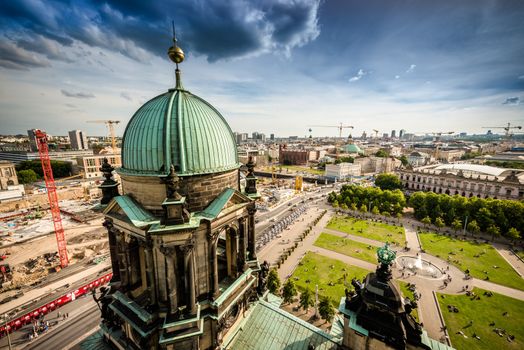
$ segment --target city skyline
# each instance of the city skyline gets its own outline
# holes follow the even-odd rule
[[[184,87],[216,106],[235,131],[285,135],[309,136],[309,124],[354,125],[353,137],[375,129],[385,132],[402,128],[420,132],[445,131],[485,133],[484,126],[520,125],[524,123],[524,25],[521,20],[524,14],[524,4],[516,1],[442,2],[435,4],[407,1],[386,2],[326,1],[265,2],[261,4],[237,1],[226,4],[219,1],[208,3],[205,8],[197,1],[175,3],[107,2],[101,5],[94,1],[72,4],[21,1],[1,4],[0,64],[2,91],[0,98],[2,134],[23,134],[27,129],[40,128],[57,135],[66,134],[68,130],[83,129],[89,135],[105,135],[105,126],[85,123],[95,119],[118,119],[125,125],[141,104],[174,86],[174,71],[165,54],[171,42],[171,20],[175,21],[180,46],[186,51],[186,61],[181,65]],[[313,128],[312,136],[336,136],[338,129]],[[124,130],[122,125],[116,132],[120,137]]]

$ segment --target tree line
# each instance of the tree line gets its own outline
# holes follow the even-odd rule
[[[444,194],[438,194],[431,192],[414,192],[409,199],[409,204],[414,210],[414,216],[426,224],[432,223],[439,227],[450,226],[457,230],[461,228],[466,224],[466,229],[472,233],[477,233],[481,231],[491,234],[493,237],[502,235],[511,239],[519,238],[524,229],[524,203],[518,201],[493,199],[488,198],[484,199],[475,197],[468,198],[458,195],[451,196]]]
[[[381,214],[389,216],[397,216],[402,214],[403,209],[406,205],[406,200],[404,194],[399,190],[382,190],[376,187],[363,187],[355,185],[343,185],[339,193],[331,192],[328,196],[328,201],[335,207],[339,207],[343,209],[359,210],[364,212],[371,211],[376,214]]]
[[[43,178],[43,171],[42,166],[40,160],[32,160],[30,161],[23,161],[16,165],[16,170],[18,178],[20,183],[31,183]],[[50,163],[52,168],[53,176],[56,178],[66,177],[71,176],[72,170],[72,163],[64,161],[51,160]]]

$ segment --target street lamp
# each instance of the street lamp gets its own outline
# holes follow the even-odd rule
[[[466,233],[466,229],[468,220],[468,215],[466,215],[463,229],[463,234],[465,237]]]

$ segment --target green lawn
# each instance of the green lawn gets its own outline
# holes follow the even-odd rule
[[[438,294],[438,298],[439,302],[451,340],[453,347],[457,349],[466,349],[470,350],[479,349],[524,349],[524,307],[524,302],[498,294],[494,293],[492,297],[488,297],[484,295],[484,290],[475,287],[474,292],[480,296],[480,300],[472,300],[472,298],[465,295],[446,295]],[[501,337],[494,332],[494,328],[500,328],[506,330],[506,335]],[[447,305],[453,305],[459,309],[458,313],[448,311]],[[513,342],[509,342],[506,337],[510,334],[516,337]],[[461,330],[468,338],[464,338],[461,334],[456,333]],[[480,340],[473,338],[473,333],[480,337]],[[508,312],[508,316],[502,316],[503,312]],[[490,326],[491,321],[495,323],[495,326]],[[466,326],[473,320],[472,326]]]
[[[524,260],[524,250],[518,250],[520,251],[516,251],[516,255],[520,257],[520,258]]]
[[[291,173],[291,171],[296,172],[304,172],[309,173],[315,175],[324,175],[324,171],[322,170],[316,169],[312,169],[308,167],[302,166],[285,165],[281,165],[276,167],[276,172],[279,172],[279,167],[282,167],[282,172],[283,174],[287,173],[286,170],[287,168]]]
[[[388,224],[356,219],[349,217],[339,216],[335,216],[328,223],[327,228],[375,240],[382,242],[386,242],[386,241],[402,246],[405,244],[405,231],[403,227],[398,227]]]
[[[319,288],[319,295],[327,296],[331,299],[334,305],[338,306],[341,297],[345,296],[344,274],[346,277],[347,288],[352,289],[351,282],[352,278],[356,278],[362,280],[370,271],[361,268],[348,265],[338,260],[329,258],[312,252],[308,252],[301,261],[291,277],[296,285],[301,290],[308,288],[314,293],[317,283]]]
[[[413,301],[415,300],[412,291],[408,289],[408,283],[401,281],[397,281],[397,282],[404,297],[408,297]],[[418,311],[417,309],[413,309],[411,313],[411,314],[415,319],[418,323],[419,321]]]
[[[487,244],[477,244],[470,242],[452,238],[446,236],[433,233],[421,233],[419,236],[423,249],[430,254],[439,257],[444,260],[450,259],[449,261],[463,271],[469,269],[472,276],[479,279],[484,279],[488,276],[490,282],[496,283],[517,289],[524,290],[524,281],[491,245]]]
[[[377,255],[377,247],[371,246],[338,236],[325,233],[321,233],[319,237],[314,244],[316,246],[331,250],[336,252],[362,260],[367,261],[374,264],[378,264]]]

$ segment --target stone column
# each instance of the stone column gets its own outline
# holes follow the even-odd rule
[[[208,232],[207,236],[208,240],[210,265],[212,269],[211,274],[212,294],[212,298],[216,298],[219,294],[218,273],[217,249],[217,244],[218,232]]]
[[[248,208],[249,219],[248,228],[248,245],[249,259],[252,260],[256,260],[257,258],[256,254],[255,233],[255,220],[254,216],[256,212],[256,208],[254,203],[251,203]]]
[[[118,243],[116,237],[116,230],[111,220],[106,218],[103,225],[107,229],[108,233],[108,237],[110,254],[112,270],[113,274],[112,281],[120,281],[120,274],[118,258]]]
[[[147,288],[150,296],[151,304],[156,304],[157,297],[156,292],[156,281],[154,277],[154,267],[153,250],[152,252],[153,245],[153,241],[149,240],[145,242],[144,249],[146,264],[147,283]]]
[[[238,271],[244,272],[247,268],[246,259],[246,248],[247,250],[246,244],[247,240],[246,233],[247,232],[246,227],[246,222],[245,218],[240,218],[239,221],[239,243],[238,256],[237,263]]]
[[[121,287],[125,290],[127,289],[129,282],[128,260],[127,257],[127,245],[124,239],[124,232],[117,231],[116,237],[118,244],[118,259],[119,271],[121,283]]]
[[[195,289],[194,262],[194,255],[193,253],[194,249],[194,245],[190,243],[180,247],[184,255],[184,271],[186,272],[185,281],[185,285],[186,289],[189,293],[187,295],[187,304],[188,312],[192,315],[196,313],[196,300]]]
[[[230,250],[229,255],[229,259],[228,263],[230,266],[230,272],[229,276],[235,279],[238,275],[238,272],[240,268],[238,262],[238,233],[237,228],[231,227],[228,229],[229,235],[229,242],[230,240],[229,247]]]
[[[166,263],[167,276],[168,288],[168,299],[171,313],[175,313],[178,307],[177,285],[175,269],[175,265],[176,253],[174,247],[169,247],[164,246],[160,247],[160,252],[164,255]]]

